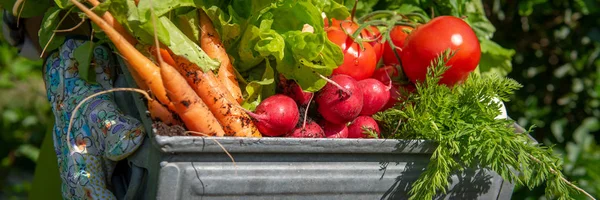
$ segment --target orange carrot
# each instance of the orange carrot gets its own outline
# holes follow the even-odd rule
[[[152,119],[161,121],[167,125],[171,126],[172,125],[181,125],[181,121],[178,119],[176,115],[175,115],[156,100],[151,100],[153,101],[148,101],[148,110]]]
[[[88,8],[76,0],[71,0],[71,2],[81,10],[95,23],[102,29],[115,46],[120,53],[131,66],[140,76],[142,80],[161,103],[165,105],[171,110],[175,110],[174,106],[167,97],[166,91],[162,82],[159,69],[153,62],[142,54],[119,33],[111,26]]]
[[[137,44],[137,40],[132,36],[131,35],[109,12],[105,12],[102,18],[111,26],[125,38],[130,44],[135,45]],[[138,87],[144,90],[148,90],[149,89],[147,85],[143,82],[141,77],[140,76],[137,72],[133,70],[128,62],[126,62],[126,66],[131,75],[136,83]],[[88,0],[92,5],[93,6],[97,6],[101,3],[97,0]]]
[[[240,104],[243,100],[242,93],[238,82],[236,78],[233,66],[230,60],[226,51],[221,43],[220,38],[213,25],[211,21],[206,14],[202,9],[198,9],[200,13],[200,43],[201,47],[206,53],[210,57],[216,59],[220,62],[220,67],[218,73],[218,78],[221,83],[228,91],[231,96]]]
[[[128,32],[109,12],[105,12],[102,17],[106,23],[107,23],[111,26],[119,33],[131,44],[135,46],[137,44],[137,40],[130,34]],[[101,3],[97,0],[88,0],[91,4],[93,6],[97,6]]]
[[[151,46],[150,45],[149,50],[153,56],[154,55],[155,57],[160,54],[161,57],[163,61],[172,66],[175,66],[176,64],[170,54],[171,53],[169,50],[165,49],[166,47],[161,48],[159,49],[159,53],[158,55],[156,51],[157,47],[155,46]],[[159,60],[157,57],[156,60]]]
[[[176,111],[185,124],[188,130],[202,133],[213,136],[224,136],[225,134],[223,129],[215,117],[204,102],[198,96],[182,76],[171,66],[165,62],[162,62],[160,69],[164,85],[168,92],[168,96],[175,105]]]
[[[192,87],[198,96],[203,100],[222,126],[226,136],[249,137],[262,137],[261,133],[260,133],[252,120],[244,111],[239,108],[239,104],[231,98],[227,98],[227,90],[223,88],[223,87],[212,71],[202,72],[200,68],[183,57],[171,55],[176,64],[174,66]]]

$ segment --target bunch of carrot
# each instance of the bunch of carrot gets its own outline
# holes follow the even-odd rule
[[[203,71],[197,66],[185,58],[176,55],[166,48],[157,46],[150,49],[156,57],[157,63],[145,56],[133,46],[138,42],[114,18],[108,11],[101,18],[88,8],[76,0],[70,1],[87,15],[89,19],[100,27],[111,41],[127,63],[127,67],[131,73],[139,88],[151,92],[155,99],[148,100],[148,109],[153,119],[161,121],[169,125],[184,125],[192,133],[196,133],[200,135],[250,137],[262,137],[251,118],[240,106],[242,99],[242,93],[235,76],[233,67],[216,31],[210,20],[203,11],[199,8],[201,28],[200,46],[210,58],[217,59],[221,64],[216,76],[211,70]],[[99,4],[98,0],[87,0],[94,6]]]

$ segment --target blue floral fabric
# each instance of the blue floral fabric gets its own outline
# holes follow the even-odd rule
[[[90,71],[94,70],[97,83],[90,84],[79,76],[78,64],[73,55],[74,50],[85,42],[84,40],[68,39],[59,49],[48,56],[44,65],[47,95],[55,117],[55,123],[53,131],[54,148],[58,159],[59,169],[62,182],[62,193],[64,199],[116,199],[109,189],[110,178],[118,161],[123,159],[132,154],[142,143],[144,136],[144,132],[141,122],[132,117],[124,115],[118,109],[113,99],[115,93],[108,93],[93,98],[82,104],[77,113],[73,113],[74,108],[85,98],[98,92],[112,88],[116,66],[115,56],[109,48],[102,46],[94,46]],[[71,131],[67,133],[70,117],[75,114]]]

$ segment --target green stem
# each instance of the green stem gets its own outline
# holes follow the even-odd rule
[[[361,24],[352,35],[351,34],[352,39],[356,39],[361,32],[366,28],[370,26],[380,24],[385,22],[379,21],[368,21],[368,22]]]
[[[414,28],[416,28],[416,25],[413,23],[404,22],[400,21],[398,21],[394,23],[394,25],[398,25],[407,26]]]
[[[420,18],[424,23],[425,21],[425,23],[429,21],[428,19],[429,18],[424,15],[420,13],[407,13],[409,14],[405,14],[404,16],[409,17],[416,17]]]
[[[378,19],[379,18],[383,18],[389,16],[394,16],[398,15],[395,11],[383,10],[377,10],[379,11],[374,11],[366,15],[365,15],[358,19],[358,22],[361,23],[372,18]]]
[[[402,65],[401,57],[400,56],[396,50],[398,47],[394,45],[391,39],[391,37],[388,30],[383,35],[384,39],[390,46],[393,51],[392,51],[398,62],[398,66],[397,69],[399,73],[399,75],[404,77],[406,80],[407,78],[404,72]],[[388,27],[389,30],[391,30],[390,28],[394,24],[390,23]]]

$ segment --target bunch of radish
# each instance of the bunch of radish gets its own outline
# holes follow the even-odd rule
[[[276,136],[303,138],[357,138],[380,137],[380,130],[378,124],[371,116],[377,112],[383,110],[390,97],[390,86],[384,85],[381,81],[371,78],[358,81],[350,76],[343,74],[336,74],[329,78],[323,77],[329,82],[321,90],[314,94],[303,91],[294,81],[286,80],[279,86],[283,88],[283,94],[277,94],[265,99],[259,104],[254,112],[247,112],[253,117],[260,132],[265,136],[278,137]]]

